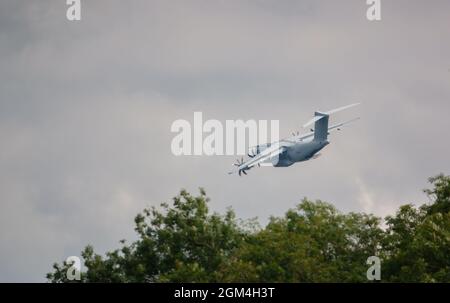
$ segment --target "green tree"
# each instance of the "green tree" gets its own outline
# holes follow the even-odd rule
[[[331,204],[321,201],[311,201],[305,198],[296,208],[289,210],[282,218],[272,217],[264,228],[260,228],[255,221],[240,221],[235,218],[234,212],[230,209],[223,215],[208,212],[208,198],[201,188],[199,196],[193,196],[183,190],[175,197],[170,205],[163,203],[160,208],[147,209],[135,217],[135,228],[139,239],[129,245],[122,241],[122,247],[102,255],[95,253],[92,246],[87,246],[82,253],[87,272],[82,273],[82,282],[366,282],[367,258],[374,255],[381,257],[382,281],[389,282],[450,282],[450,176],[441,175],[428,179],[433,187],[424,191],[430,198],[430,202],[419,207],[410,204],[401,206],[395,215],[385,218],[385,229],[381,228],[381,219],[370,214],[358,213],[342,214]],[[67,282],[66,273],[70,264],[62,263],[53,265],[53,272],[46,275],[50,282]]]
[[[383,245],[384,261],[383,266],[383,273],[388,281],[395,282],[450,282],[450,176],[440,175],[428,179],[434,188],[424,190],[430,197],[431,203],[417,208],[410,204],[401,206],[395,216],[388,216],[386,220],[387,226],[385,239]]]
[[[174,199],[172,207],[165,203],[161,204],[162,211],[155,208],[147,209],[135,218],[135,229],[139,236],[138,240],[128,246],[122,240],[122,248],[107,253],[106,258],[94,253],[92,246],[88,246],[82,253],[87,272],[82,274],[82,281],[87,282],[155,282],[178,281],[203,282],[216,281],[216,272],[220,264],[224,263],[232,252],[246,238],[247,233],[238,223],[232,210],[228,210],[224,216],[216,214],[210,214],[207,205],[208,199],[202,188],[198,197],[192,196],[184,190]],[[48,279],[53,282],[67,282],[65,273],[69,264],[63,263],[62,265],[54,264],[54,272],[47,275]]]
[[[304,199],[296,208],[287,212],[284,218],[272,218],[266,228],[254,235],[239,248],[229,263],[222,268],[223,281],[260,282],[343,282],[352,281],[357,282],[366,280],[365,273],[367,269],[366,262],[367,257],[377,254],[383,233],[379,226],[380,219],[370,215],[352,213],[345,215],[340,213],[330,204],[320,201],[312,202]]]

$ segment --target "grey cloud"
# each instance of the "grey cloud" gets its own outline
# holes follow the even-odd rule
[[[428,201],[420,190],[427,186],[425,178],[442,171],[448,173],[450,148],[447,138],[450,86],[450,2],[435,0],[432,5],[422,1],[383,1],[383,20],[376,24],[365,20],[365,1],[169,1],[83,1],[82,22],[66,22],[64,1],[9,1],[0,3],[0,242],[0,281],[43,281],[53,262],[76,254],[89,242],[102,252],[115,247],[121,238],[133,239],[133,217],[142,208],[169,200],[181,187],[195,192],[199,186],[204,186],[212,199],[212,209],[219,212],[232,205],[240,218],[259,217],[262,223],[271,215],[281,215],[305,196],[330,201],[343,211],[370,211],[382,216],[392,212],[402,203]],[[280,119],[282,135],[297,129],[317,109],[326,110],[359,100],[363,105],[333,118],[337,121],[358,115],[363,119],[330,138],[333,143],[325,149],[321,158],[284,169],[254,169],[246,179],[226,175],[235,157],[174,157],[170,151],[170,124],[177,119],[193,120],[193,111],[203,110],[205,119]]]

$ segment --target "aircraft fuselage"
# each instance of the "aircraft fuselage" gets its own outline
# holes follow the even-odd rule
[[[321,150],[330,142],[326,140],[322,141],[316,140],[312,140],[310,141],[303,141],[296,143],[291,146],[287,147],[286,151],[285,151],[278,156],[273,158],[272,161],[273,166],[278,167],[287,167],[297,162],[307,161],[312,158],[315,154]]]

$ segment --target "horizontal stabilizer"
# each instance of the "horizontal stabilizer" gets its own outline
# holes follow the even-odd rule
[[[360,119],[360,117],[358,117],[341,123],[336,124],[328,128],[330,129],[327,130],[331,131],[330,130],[338,129],[338,128],[350,123],[356,121]]]
[[[333,114],[340,111],[356,106],[361,104],[359,103],[355,103],[353,104],[352,104],[338,108],[327,112],[325,113],[329,115],[332,114]]]
[[[322,116],[316,116],[303,125],[303,129],[304,128],[314,123],[324,117]]]
[[[355,103],[353,104],[348,105],[335,109],[334,109],[324,113],[316,112],[315,117],[303,125],[303,129],[304,128],[318,121],[323,118],[340,111],[356,106],[361,104],[359,103]]]

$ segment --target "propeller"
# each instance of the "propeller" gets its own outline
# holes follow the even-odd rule
[[[238,167],[244,163],[243,158],[242,156],[241,159],[237,159],[236,162],[237,163],[233,163],[235,164],[233,165]]]
[[[247,155],[251,158],[253,158],[257,155],[252,151],[252,153],[248,153]]]
[[[237,163],[233,163],[235,164],[233,165],[238,167],[242,165],[243,163],[244,165],[244,160],[242,156],[241,159],[237,159],[236,162]],[[239,176],[241,176],[241,173],[245,173],[243,174],[247,175],[246,170],[252,169],[250,168],[252,167],[246,167],[248,168],[243,168],[238,171]],[[254,155],[253,156],[254,158]]]

